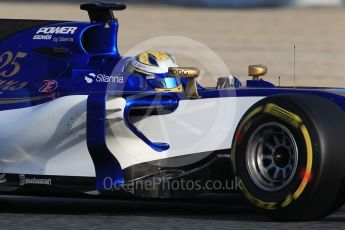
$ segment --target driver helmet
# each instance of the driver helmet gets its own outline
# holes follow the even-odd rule
[[[140,54],[130,59],[127,65],[127,69],[128,73],[136,76],[140,76],[144,78],[150,88],[159,92],[183,92],[183,87],[180,79],[176,78],[169,77],[168,72],[169,67],[178,67],[175,60],[173,56],[166,52],[158,51],[147,51]]]

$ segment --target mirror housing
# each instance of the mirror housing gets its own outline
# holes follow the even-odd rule
[[[268,70],[267,66],[259,64],[260,65],[250,65],[249,68],[249,76],[252,76],[253,78],[253,80],[259,80],[259,77],[267,74]]]
[[[168,71],[169,71],[169,75],[170,77],[179,78],[196,78],[198,77],[200,73],[199,69],[192,67],[170,67]]]
[[[178,78],[184,78],[188,79],[187,84],[185,89],[185,93],[187,97],[194,98],[200,98],[199,94],[198,93],[196,78],[198,78],[200,74],[200,70],[198,68],[190,67],[170,67],[168,71],[168,73],[169,77]]]

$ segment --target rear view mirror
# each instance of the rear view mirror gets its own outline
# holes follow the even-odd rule
[[[259,77],[267,74],[268,70],[267,66],[263,65],[259,64],[261,65],[250,65],[249,68],[249,76],[252,76],[253,78],[253,80],[259,80]]]
[[[179,78],[196,78],[198,77],[200,73],[199,69],[192,67],[173,67],[169,68],[169,75],[170,77]]]
[[[168,71],[169,73],[168,72],[169,77],[178,78],[184,78],[188,79],[188,81],[185,89],[185,93],[187,97],[194,98],[200,98],[198,91],[196,82],[196,78],[198,78],[200,74],[200,70],[196,68],[192,67],[170,67]]]

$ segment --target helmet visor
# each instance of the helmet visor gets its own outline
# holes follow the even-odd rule
[[[163,78],[157,77],[156,79],[148,80],[149,84],[154,88],[159,89],[173,89],[181,86],[181,83],[180,79],[172,78],[166,77],[168,78]]]

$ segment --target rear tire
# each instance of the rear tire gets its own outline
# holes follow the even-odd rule
[[[246,199],[266,216],[283,221],[296,221],[313,220],[327,216],[343,203],[343,180],[345,173],[344,167],[345,161],[345,126],[344,111],[336,105],[328,100],[318,96],[304,95],[286,95],[267,98],[254,105],[245,115],[237,129],[232,148],[232,163],[235,175],[240,180],[240,188]]]

